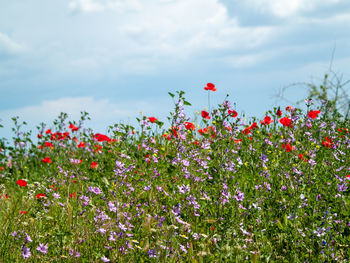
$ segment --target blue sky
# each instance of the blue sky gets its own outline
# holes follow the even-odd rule
[[[329,68],[332,52],[335,46],[333,70],[343,75],[344,80],[350,79],[350,1],[346,0],[128,0],[62,0],[10,1],[0,0],[0,118],[5,128],[0,130],[0,137],[9,137],[10,117],[17,116],[28,122],[30,129],[41,122],[50,123],[62,111],[68,113],[71,119],[78,120],[81,110],[88,111],[93,119],[87,124],[98,132],[105,132],[108,125],[118,122],[132,122],[142,111],[144,115],[155,116],[164,121],[173,105],[167,91],[185,90],[187,99],[193,104],[189,112],[203,109],[207,104],[207,95],[203,88],[208,81],[214,83],[218,89],[211,97],[212,104],[221,103],[228,93],[232,102],[236,102],[238,112],[244,112],[249,116],[263,117],[265,111],[275,106],[291,104],[275,97],[280,89],[296,82],[307,82],[320,83],[324,74]],[[306,91],[300,87],[291,87],[283,95],[293,101],[302,99]]]

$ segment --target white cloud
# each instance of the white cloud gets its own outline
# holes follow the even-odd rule
[[[6,55],[14,55],[26,51],[26,47],[25,46],[18,43],[13,40],[8,36],[7,35],[0,32],[0,56],[3,52]]]
[[[260,11],[259,12],[272,14],[279,17],[286,17],[293,16],[301,12],[307,11],[311,11],[316,8],[320,6],[336,4],[342,0],[306,0],[308,1],[302,0],[246,0],[245,3],[249,6]]]
[[[111,40],[113,47],[111,59],[116,57],[141,56],[146,56],[153,61],[168,59],[184,60],[212,49],[232,49],[245,50],[254,48],[269,40],[274,33],[274,27],[241,27],[238,23],[237,19],[229,17],[226,6],[216,0],[151,0],[147,1],[139,0],[110,0],[106,1],[88,0],[71,0],[70,6],[73,10],[85,13],[98,12],[109,10],[115,12],[115,19],[109,20],[109,33],[119,37],[115,40]]]

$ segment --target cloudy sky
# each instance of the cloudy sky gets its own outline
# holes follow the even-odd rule
[[[88,125],[98,132],[105,132],[107,126],[117,122],[132,123],[142,110],[144,115],[155,116],[164,121],[173,105],[167,91],[185,90],[187,99],[194,105],[189,112],[203,109],[207,104],[207,94],[203,89],[207,82],[215,83],[217,90],[211,97],[212,105],[221,102],[230,93],[230,100],[237,103],[237,111],[252,116],[263,117],[265,111],[275,106],[291,104],[277,98],[280,89],[296,82],[307,82],[320,83],[324,74],[329,68],[333,50],[335,50],[332,69],[350,80],[350,1],[346,0],[148,0],[39,0],[30,1],[12,0],[0,0],[0,119],[7,128],[0,129],[0,137],[9,136],[10,117],[19,116],[33,127],[43,121],[49,123],[62,111],[68,113],[72,119],[78,120],[81,110],[88,111],[93,119]],[[296,86],[288,89],[283,95],[291,101],[302,99],[306,89]]]

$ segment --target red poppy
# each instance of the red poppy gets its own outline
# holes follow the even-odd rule
[[[195,129],[195,125],[193,123],[189,122],[185,122],[185,127],[187,130],[191,130],[189,129],[194,130]]]
[[[281,117],[282,116],[282,112],[281,111],[279,107],[276,113],[277,116]]]
[[[90,164],[90,168],[93,169],[97,168],[98,166],[99,165],[95,162],[93,162]]]
[[[251,129],[257,128],[257,123],[255,122],[248,128]]]
[[[23,187],[27,186],[27,182],[24,180],[23,180],[20,179],[19,181],[18,179],[16,183],[21,187]]]
[[[84,142],[80,142],[77,146],[78,148],[82,148],[86,147],[85,143]]]
[[[76,198],[76,192],[71,193],[69,194],[70,198]]]
[[[93,135],[93,139],[94,137],[97,141],[101,142],[104,141],[108,141],[108,142],[112,140],[107,136],[99,133],[95,133],[97,134]]]
[[[272,117],[266,116],[262,122],[261,120],[261,124],[264,125],[268,125],[274,121],[270,118]]]
[[[345,177],[350,180],[350,174]]]
[[[73,124],[70,124],[69,128],[73,131],[71,132],[78,131],[76,130],[80,129]]]
[[[241,132],[246,135],[250,133],[250,127],[247,127]]]
[[[228,114],[232,117],[235,117],[233,118],[237,117],[238,113],[234,110],[228,110]]]
[[[279,122],[283,125],[289,127],[293,127],[291,119],[287,117],[285,117],[279,120]]]
[[[51,129],[49,129],[44,132],[47,134],[52,134]]]
[[[314,111],[310,111],[308,114],[309,117],[313,119],[317,118],[318,116],[319,113],[320,115],[320,111],[316,110]]]
[[[292,111],[293,110],[292,106],[288,106],[284,109],[286,109],[286,111]]]
[[[49,147],[53,148],[53,144],[50,142],[45,142],[45,146],[44,144],[45,147]]]
[[[207,83],[207,86],[203,88],[206,90],[216,91],[215,85],[212,83]]]
[[[148,118],[151,123],[156,123],[154,122],[158,121],[158,119],[154,117],[150,117]]]
[[[22,210],[18,212],[21,214],[27,214],[27,211]]]
[[[46,195],[42,193],[40,193],[36,195],[36,198],[39,199],[46,197]]]
[[[286,151],[289,152],[295,149],[294,145],[293,147],[288,143],[289,144],[284,144],[283,143],[282,148],[285,148]]]
[[[44,136],[41,134],[37,134],[37,138],[40,139]]]
[[[42,159],[42,162],[47,163],[52,163],[52,159],[51,161],[50,157],[44,157],[46,158]]]
[[[323,140],[322,145],[323,145],[328,148],[331,148],[333,146],[333,142],[332,138],[325,137],[325,140]]]
[[[205,111],[202,111],[201,114],[202,117],[209,120],[210,118],[209,113]]]

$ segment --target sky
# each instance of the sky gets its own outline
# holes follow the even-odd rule
[[[108,126],[117,123],[134,123],[137,116],[153,116],[167,123],[166,117],[173,108],[173,103],[168,93],[183,90],[187,99],[193,105],[187,110],[190,116],[208,106],[207,92],[203,89],[209,81],[216,85],[217,91],[210,94],[212,108],[223,101],[228,93],[230,102],[236,103],[236,110],[241,114],[263,118],[266,111],[276,106],[288,105],[305,97],[307,92],[303,85],[290,86],[295,83],[321,83],[324,75],[330,68],[345,79],[350,79],[350,1],[346,0],[121,0],[39,0],[32,1],[11,0],[0,0],[0,123],[6,127],[0,129],[0,137],[11,137],[11,117],[18,116],[29,124],[25,129],[31,129],[44,121],[49,127],[60,112],[68,113],[70,120],[79,120],[81,110],[89,112],[91,119],[86,125],[101,133],[106,132]]]

